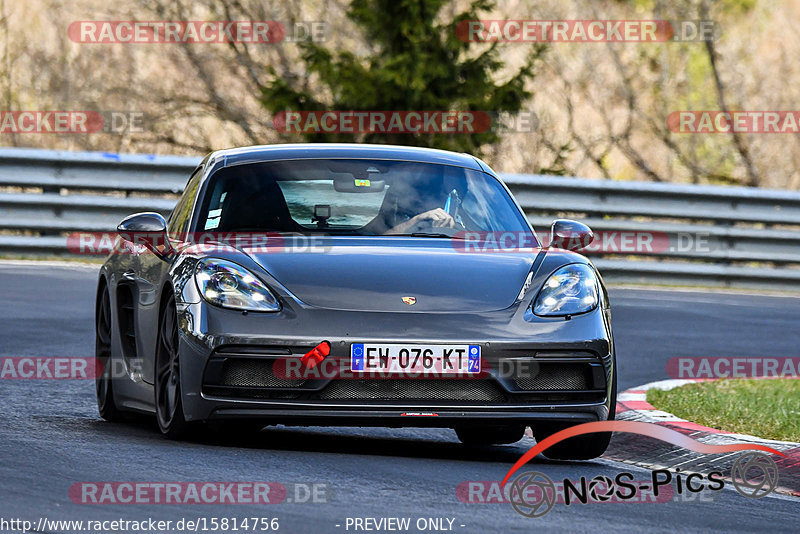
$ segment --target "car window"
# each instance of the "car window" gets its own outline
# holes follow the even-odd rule
[[[170,216],[168,224],[168,231],[171,236],[177,236],[185,233],[188,229],[189,220],[191,217],[194,201],[201,178],[203,169],[202,167],[197,169],[193,175],[191,176],[183,193]]]
[[[221,169],[211,176],[199,214],[199,229],[232,233],[254,231],[373,235],[431,232],[435,222],[444,213],[455,221],[452,226],[435,230],[450,235],[462,230],[530,232],[529,226],[503,186],[492,176],[482,172],[454,166],[403,161],[343,160],[292,160],[238,165]]]

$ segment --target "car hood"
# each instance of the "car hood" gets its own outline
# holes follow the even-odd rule
[[[307,305],[324,308],[353,311],[419,312],[447,312],[456,313],[494,311],[507,308],[514,304],[524,284],[536,256],[536,251],[501,253],[465,253],[447,239],[387,238],[372,237],[368,238],[332,238],[318,242],[312,251],[288,252],[284,250],[266,251],[246,246],[241,248],[282,285]],[[412,305],[404,302],[404,297],[413,297],[415,301]]]

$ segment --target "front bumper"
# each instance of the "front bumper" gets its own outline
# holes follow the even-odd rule
[[[279,317],[238,313],[199,304],[188,305],[184,311],[180,344],[184,409],[187,420],[254,419],[269,424],[305,425],[450,427],[471,422],[499,422],[531,424],[540,421],[588,422],[608,419],[614,372],[613,344],[606,318],[600,309],[567,321],[562,318],[522,324],[516,324],[514,314],[497,314],[473,322],[446,316],[427,317],[392,314],[371,314],[335,312],[335,321],[325,321],[322,312],[303,310],[303,322],[297,317],[276,321]],[[373,381],[325,376],[289,384],[269,379],[269,368],[275,360],[298,358],[324,339],[332,344],[330,360],[347,361],[351,343],[466,343],[482,345],[482,378],[463,379],[407,379],[377,378]],[[526,362],[527,375],[521,382],[510,363]],[[432,322],[449,335],[432,337]],[[485,331],[492,329],[495,335],[487,340]],[[281,334],[268,334],[279,325]],[[236,365],[243,366],[237,373],[230,372]],[[490,328],[491,323],[505,327]],[[402,380],[420,380],[412,384]]]
[[[253,333],[221,336],[184,328],[181,337],[181,380],[184,396],[184,410],[187,420],[254,419],[269,424],[301,425],[450,427],[467,422],[498,421],[531,425],[538,421],[561,421],[579,423],[607,419],[611,408],[610,398],[614,372],[613,346],[599,311],[570,321],[551,322],[558,327],[531,339],[480,339],[459,331],[457,341],[415,337],[407,343],[460,343],[480,344],[482,348],[482,378],[397,379],[383,378],[368,380],[322,376],[305,380],[282,382],[269,376],[270,367],[278,360],[298,359],[323,339],[329,340],[333,348],[327,360],[343,362],[349,358],[350,344],[355,342],[384,343],[403,341],[394,331],[376,338],[374,330],[369,335],[337,337],[326,331],[315,337],[278,336]],[[241,317],[235,320],[265,321],[264,317]],[[572,339],[565,335],[565,330],[572,330]],[[602,334],[583,338],[587,333]]]

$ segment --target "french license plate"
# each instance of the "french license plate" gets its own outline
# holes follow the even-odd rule
[[[479,345],[418,345],[396,344],[359,344],[351,344],[351,371],[356,372],[381,372],[454,374],[479,373],[481,369],[481,349]]]

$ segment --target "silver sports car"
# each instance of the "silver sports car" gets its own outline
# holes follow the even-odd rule
[[[541,243],[509,191],[487,164],[469,155],[428,149],[377,145],[300,144],[250,147],[213,152],[200,162],[168,220],[156,213],[133,214],[119,224],[120,245],[100,269],[96,303],[96,354],[103,367],[96,381],[100,416],[113,421],[132,411],[154,414],[164,435],[179,439],[202,427],[286,425],[419,426],[454,428],[461,441],[469,445],[514,443],[529,425],[538,441],[567,426],[615,417],[616,375],[608,296],[600,276],[589,260],[574,252],[592,241],[590,228],[570,220],[555,220],[548,244]],[[607,433],[560,442],[545,453],[551,458],[584,459],[601,455],[609,444]]]

